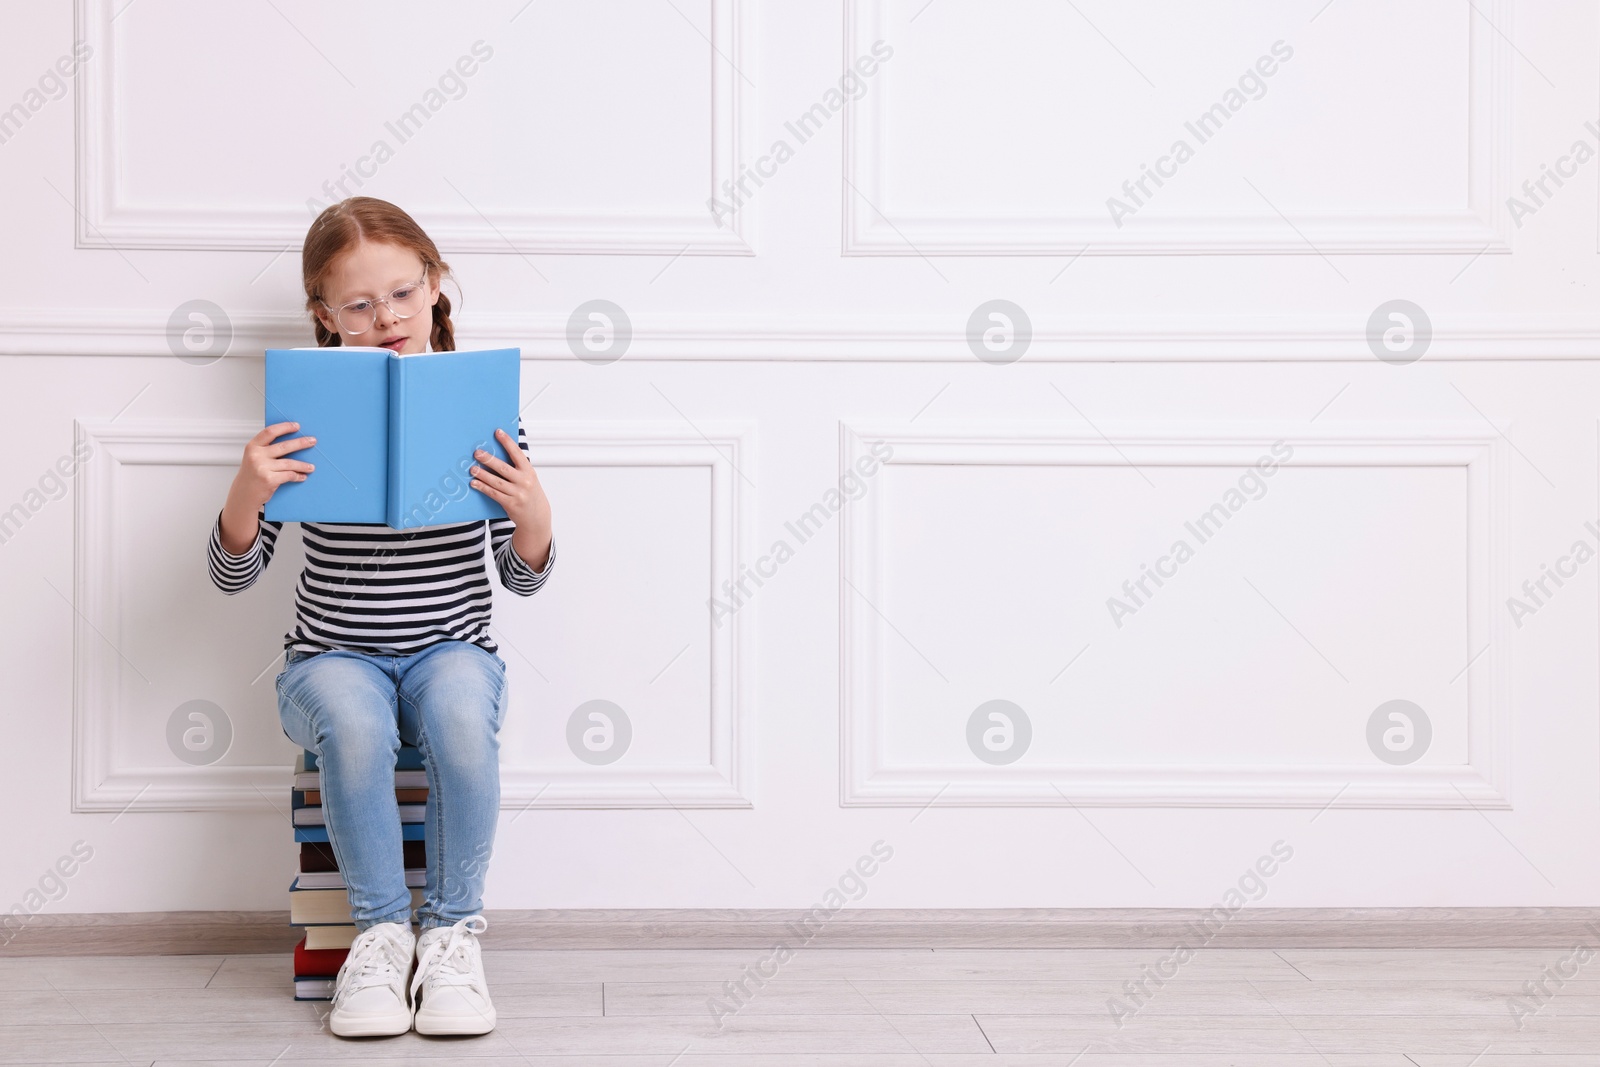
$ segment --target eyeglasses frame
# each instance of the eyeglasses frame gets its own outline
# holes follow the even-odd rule
[[[425,268],[424,273],[418,281],[402,285],[382,296],[359,298],[335,308],[319,297],[318,301],[333,315],[336,324],[341,331],[356,336],[371,331],[376,325],[376,310],[374,306],[374,315],[372,324],[360,331],[349,330],[342,321],[341,313],[356,304],[370,300],[375,305],[381,303],[396,319],[407,319],[420,313],[422,309],[410,314],[402,314],[396,310],[389,300],[395,293],[408,288],[422,288],[428,280],[428,272]]]

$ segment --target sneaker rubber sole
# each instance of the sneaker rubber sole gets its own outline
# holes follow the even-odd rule
[[[496,1023],[496,1014],[492,1008],[486,1015],[472,1014],[430,1014],[425,1004],[416,1011],[413,1025],[417,1033],[429,1036],[480,1035],[492,1032]]]
[[[385,1015],[366,1015],[353,1017],[330,1014],[328,1027],[336,1036],[347,1037],[397,1036],[409,1032],[413,1026],[413,1017],[411,1011],[402,1009]]]

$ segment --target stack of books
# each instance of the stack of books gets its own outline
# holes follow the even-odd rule
[[[291,800],[294,837],[299,849],[299,873],[290,886],[290,924],[305,931],[294,951],[295,1000],[331,1000],[336,977],[358,932],[351,919],[346,884],[331,847],[321,807],[321,783],[316,754],[306,751],[297,760]],[[411,908],[420,907],[425,878],[424,811],[428,789],[419,749],[402,744],[398,757],[394,783],[401,821],[406,885],[411,889]]]

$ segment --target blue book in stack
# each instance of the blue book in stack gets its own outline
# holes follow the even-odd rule
[[[291,796],[293,831],[300,855],[300,870],[290,887],[290,924],[304,932],[294,951],[295,999],[300,1000],[331,999],[338,971],[357,932],[350,915],[347,886],[332,857],[321,805],[321,772],[316,754],[306,750],[297,761]],[[406,885],[411,889],[411,908],[419,908],[425,882],[424,812],[428,786],[419,749],[403,743],[397,757],[394,781],[404,848]]]
[[[333,347],[266,350],[265,423],[298,422],[299,429],[281,439],[314,436],[317,444],[287,455],[315,465],[305,480],[282,483],[264,505],[266,520],[382,524],[401,529],[505,517],[504,509],[486,494],[470,486],[476,448],[510,461],[494,430],[502,429],[515,440],[519,429],[520,350],[516,348],[399,354],[383,347]]]

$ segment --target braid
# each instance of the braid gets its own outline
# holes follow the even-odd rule
[[[432,310],[432,327],[430,341],[435,352],[455,351],[454,327],[450,317],[451,306],[449,299],[441,290],[437,301]]]

